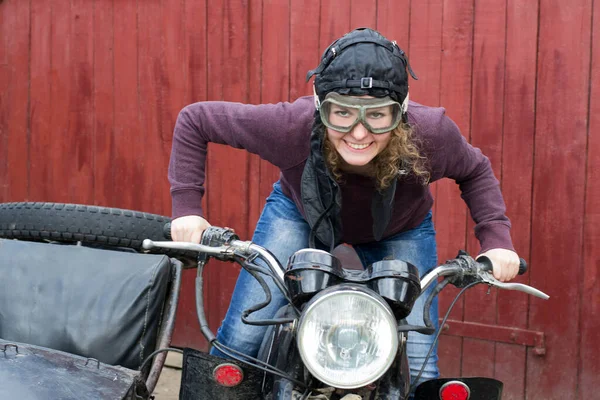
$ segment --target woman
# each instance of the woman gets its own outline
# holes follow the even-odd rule
[[[432,197],[428,184],[445,177],[457,180],[475,223],[475,233],[481,244],[482,254],[492,259],[495,277],[505,282],[517,274],[519,261],[512,244],[503,200],[488,159],[464,140],[457,127],[444,113],[444,109],[427,107],[408,101],[408,71],[413,75],[404,53],[397,45],[371,29],[357,29],[335,41],[325,52],[319,66],[308,74],[308,78],[315,76],[315,97],[303,97],[292,103],[254,105],[220,102],[203,102],[190,105],[182,110],[176,123],[169,173],[173,203],[172,235],[174,240],[199,242],[202,232],[210,225],[202,216],[201,204],[207,143],[212,142],[246,149],[280,168],[281,174],[265,204],[252,241],[267,248],[284,264],[295,251],[309,246],[329,250],[342,242],[352,245],[365,266],[385,258],[403,259],[417,266],[421,274],[437,264],[435,233],[431,218]],[[257,354],[265,328],[243,324],[239,316],[246,309],[264,299],[263,291],[254,279],[242,269],[238,279],[229,309],[217,336],[222,343],[252,356]],[[433,337],[410,332],[408,344],[409,361],[413,380],[421,368]],[[277,289],[272,288],[274,299],[268,307],[253,315],[256,319],[271,317],[284,302]],[[424,296],[420,297],[408,319],[410,324],[421,325]],[[439,376],[435,352],[425,367],[422,379],[430,379]],[[432,320],[437,321],[437,303],[433,303]]]

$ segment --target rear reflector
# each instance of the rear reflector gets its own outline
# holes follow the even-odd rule
[[[224,363],[226,364],[221,364],[216,367],[213,372],[213,376],[216,382],[222,386],[228,387],[232,387],[236,386],[242,382],[243,378],[243,372],[241,368],[236,365],[228,363]]]
[[[440,389],[440,400],[468,400],[470,396],[470,391],[468,386],[462,382],[458,381],[450,381],[443,385]]]

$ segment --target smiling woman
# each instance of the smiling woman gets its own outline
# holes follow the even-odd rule
[[[324,155],[329,170],[339,183],[342,179],[342,172],[357,174],[375,178],[377,188],[384,191],[397,177],[410,171],[424,183],[428,182],[429,174],[424,165],[425,157],[421,156],[415,143],[410,126],[402,123],[402,117],[408,105],[408,95],[402,106],[388,96],[381,98],[369,96],[351,96],[330,92],[325,96],[325,100],[319,104],[319,114],[327,132],[324,142]]]
[[[192,103],[181,111],[175,127],[169,172],[173,209],[172,238],[179,241],[196,241],[209,225],[202,212],[207,144],[213,142],[230,145],[257,154],[280,169],[280,181],[276,182],[259,219],[252,241],[272,252],[283,265],[298,250],[309,247],[331,251],[341,243],[353,245],[365,267],[383,259],[400,259],[415,265],[421,275],[437,264],[435,233],[431,218],[433,199],[428,183],[447,177],[460,182],[463,197],[469,206],[483,251],[492,261],[499,278],[510,279],[516,275],[519,261],[512,244],[503,200],[488,159],[466,142],[456,125],[446,116],[443,108],[432,108],[409,102],[409,75],[414,76],[405,54],[397,44],[370,29],[357,29],[336,40],[325,51],[318,66],[307,74],[308,79],[314,77],[314,97],[303,97],[291,103],[252,105],[223,102]],[[247,271],[241,270],[227,314],[216,338],[226,346],[250,356],[256,356],[267,327],[244,324],[241,317],[263,293],[260,285]],[[423,367],[422,379],[438,377],[436,346],[425,364],[425,357],[433,342],[432,337],[410,332],[408,341],[411,374],[414,380]],[[252,314],[258,319],[271,319],[286,300],[276,287],[271,286],[271,304]],[[423,320],[412,314],[408,316],[408,324],[421,325]],[[414,304],[414,309],[423,309],[426,293]],[[437,304],[434,300],[431,311],[433,321],[437,322]],[[214,349],[213,354],[224,355]]]

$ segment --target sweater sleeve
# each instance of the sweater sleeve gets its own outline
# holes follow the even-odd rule
[[[481,253],[494,248],[501,248],[515,251],[510,234],[511,225],[506,213],[506,207],[500,189],[500,185],[493,172],[490,161],[479,149],[469,144],[461,134],[457,126],[445,113],[444,109],[436,109],[440,111],[437,117],[435,133],[432,138],[433,149],[429,155],[432,166],[432,181],[445,177],[450,178],[456,181],[461,191],[461,196],[468,206],[472,218],[475,222],[475,234],[481,245]]]
[[[189,215],[204,215],[201,205],[204,189],[207,146],[209,142],[228,145],[235,148],[244,149],[254,154],[282,169],[291,167],[303,161],[309,150],[309,138],[314,112],[314,106],[310,97],[303,97],[292,103],[254,105],[226,102],[200,102],[186,106],[180,113],[175,124],[168,176],[171,187],[172,213],[173,218]]]

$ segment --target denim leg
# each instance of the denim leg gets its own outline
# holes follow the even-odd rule
[[[437,251],[435,237],[435,233],[431,212],[418,227],[401,233],[379,242],[354,246],[364,265],[368,265],[387,258],[400,259],[415,265],[418,269],[421,277],[429,270],[437,265]],[[408,336],[407,351],[411,376],[411,382],[415,380],[424,362],[433,341],[434,335],[426,335],[410,332]],[[414,305],[411,314],[406,318],[409,324],[423,326],[423,308],[428,295],[435,288],[432,286],[418,298]],[[439,377],[439,372],[437,365],[437,345],[431,354],[419,382]],[[431,307],[431,319],[437,330],[438,322],[438,303],[436,297]]]
[[[267,199],[266,203],[256,227],[252,241],[270,251],[284,267],[292,254],[298,250],[308,247],[308,239],[310,232],[310,227],[304,219],[293,202],[281,192],[280,183],[276,182],[272,193]],[[241,319],[243,311],[265,300],[265,294],[258,282],[246,271],[242,269],[235,286],[230,305],[222,324],[217,333],[217,340],[227,346],[253,357],[257,355],[263,338],[268,326],[257,326],[244,324]],[[268,306],[250,315],[248,319],[268,319],[273,317],[279,308],[285,304],[286,300],[270,277],[262,275],[271,290],[272,300]],[[211,354],[225,356],[220,352],[213,348]]]

